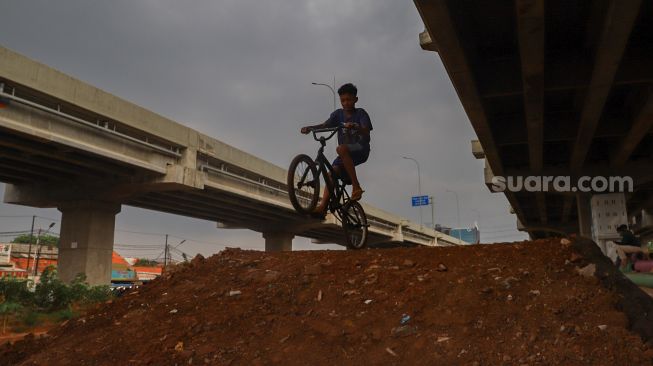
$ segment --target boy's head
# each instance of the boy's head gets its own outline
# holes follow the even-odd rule
[[[357,95],[357,87],[350,83],[348,83],[343,85],[338,89],[338,93],[340,97],[341,104],[344,110],[354,110],[355,104],[358,100]]]
[[[616,229],[616,230],[618,233],[627,232],[628,230],[628,229],[627,225],[623,224],[619,225]]]

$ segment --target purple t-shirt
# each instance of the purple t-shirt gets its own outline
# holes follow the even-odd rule
[[[373,129],[369,116],[365,110],[361,108],[355,108],[355,109],[351,117],[346,118],[344,110],[341,108],[334,111],[326,122],[326,126],[331,127],[341,126],[349,122],[356,123],[364,127],[368,127],[370,131]],[[364,149],[370,150],[370,135],[357,134],[357,131],[343,129],[338,132],[338,144],[347,144],[360,143]]]

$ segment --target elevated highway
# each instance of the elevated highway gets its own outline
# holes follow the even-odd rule
[[[426,29],[419,37],[422,49],[437,52],[450,78],[478,138],[473,147],[475,157],[485,160],[485,183],[491,187],[493,177],[568,176],[573,183],[580,177],[628,176],[632,178],[634,191],[625,193],[628,209],[628,222],[652,222],[653,194],[653,137],[651,130],[653,123],[653,0],[598,0],[594,1],[536,0],[494,1],[469,0],[414,0]],[[504,192],[518,218],[518,227],[535,237],[576,232],[589,236],[591,219],[590,196],[605,191],[574,192],[553,189],[547,192]]]
[[[4,48],[0,49],[0,181],[7,183],[3,202],[38,207],[57,207],[62,213],[59,271],[64,280],[71,280],[78,272],[85,272],[91,283],[108,283],[116,215],[122,204],[213,221],[221,228],[246,228],[263,233],[266,250],[291,250],[293,236],[313,237],[316,243],[344,243],[343,231],[331,214],[324,222],[297,215],[288,200],[285,170],[218,140],[156,114]],[[460,245],[459,240],[371,206],[364,205],[371,226],[369,240],[371,246],[398,245]]]

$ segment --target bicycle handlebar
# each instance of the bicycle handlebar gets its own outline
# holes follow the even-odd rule
[[[337,126],[335,127],[327,128],[315,129],[311,129],[315,141],[319,141],[324,138],[324,141],[331,139],[335,134],[337,132],[343,128],[341,126]],[[326,138],[322,137],[318,139],[317,134],[320,133],[324,133],[326,132],[331,132],[331,134],[327,137]]]

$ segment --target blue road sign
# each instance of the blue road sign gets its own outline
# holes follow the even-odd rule
[[[412,205],[413,207],[420,206],[429,205],[429,196],[425,195],[423,196],[413,196],[412,199]]]

